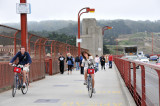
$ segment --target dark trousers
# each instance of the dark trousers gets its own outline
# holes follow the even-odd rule
[[[80,71],[81,72],[79,73],[84,74],[84,67],[81,67],[82,62],[80,62],[80,68],[81,66]]]
[[[103,64],[101,64],[101,69],[103,70],[104,69],[105,71],[105,63]]]
[[[68,72],[69,70],[72,71],[72,69],[73,65],[68,65]]]
[[[112,61],[109,61],[109,68],[112,68]]]
[[[64,72],[64,64],[60,64],[60,71],[62,75]]]

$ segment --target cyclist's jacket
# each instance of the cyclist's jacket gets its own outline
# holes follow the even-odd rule
[[[24,65],[29,63],[30,65],[32,62],[31,58],[28,52],[25,52],[23,56],[20,51],[12,58],[13,59],[9,62],[12,63],[17,59],[18,56],[19,60],[19,63],[17,64]]]
[[[82,61],[82,65],[85,67],[90,68],[94,68],[93,59],[93,57],[91,56],[89,56],[89,59],[85,60],[84,58]]]

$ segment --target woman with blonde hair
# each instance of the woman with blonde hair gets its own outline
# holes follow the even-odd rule
[[[94,68],[93,60],[93,56],[91,56],[91,54],[85,51],[84,51],[81,53],[83,57],[82,63],[82,67],[84,67],[84,80],[85,78],[84,85],[88,84],[87,83],[87,69],[90,68]],[[93,89],[93,93],[96,93],[94,86],[94,74],[91,74],[92,80]]]
[[[66,61],[68,65],[68,76],[69,74],[69,70],[71,75],[72,73],[72,69],[73,63],[73,59],[70,53],[67,53],[67,57]]]

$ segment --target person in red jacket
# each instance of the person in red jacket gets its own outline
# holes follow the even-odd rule
[[[109,68],[112,68],[112,65],[113,57],[110,53],[109,57],[108,61],[109,59]]]

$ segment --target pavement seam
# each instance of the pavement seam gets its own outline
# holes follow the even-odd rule
[[[112,64],[115,66],[115,70],[119,80],[120,84],[120,86],[124,95],[124,96],[127,101],[127,105],[130,106],[137,106],[133,98],[125,84],[123,79],[122,78],[115,64]]]

